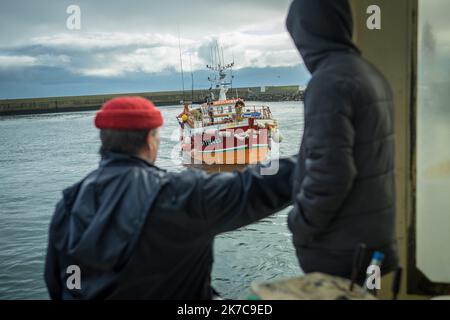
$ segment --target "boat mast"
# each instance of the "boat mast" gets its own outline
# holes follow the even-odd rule
[[[215,73],[213,77],[207,77],[211,84],[211,88],[216,87],[214,88],[219,89],[219,100],[227,100],[226,94],[228,90],[232,85],[232,82],[227,80],[227,70],[232,70],[234,65],[234,61],[226,65],[225,66],[225,61],[223,52],[223,48],[220,50],[219,46],[217,41],[214,46],[213,55],[212,53],[213,59],[213,64],[205,66],[209,69],[214,73]]]
[[[182,57],[181,42],[180,29],[178,24],[178,26],[179,50],[180,59],[181,77],[182,84],[183,98],[183,104],[185,100],[185,94],[184,77],[183,64]]]

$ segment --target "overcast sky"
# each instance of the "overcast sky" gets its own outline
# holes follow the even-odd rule
[[[181,89],[178,41],[180,34],[185,72],[189,72],[192,64],[196,88],[208,88],[206,65],[211,59],[210,47],[217,40],[224,49],[225,61],[236,61],[235,86],[306,84],[309,76],[285,28],[285,20],[291,0],[77,0],[0,0],[0,99],[4,98],[73,95],[104,93],[174,90]],[[450,0],[422,1],[419,13],[421,25],[427,20],[431,25],[438,55],[450,54]],[[65,24],[69,16],[65,11],[73,3],[81,8],[81,30],[70,31]],[[189,74],[185,86],[191,87]]]
[[[274,69],[274,77],[282,84],[293,79],[294,73],[299,71],[301,59],[285,29],[285,22],[290,0],[229,0],[225,1],[211,0],[113,0],[77,1],[35,0],[2,0],[0,14],[0,98],[20,96],[71,94],[85,94],[76,89],[72,93],[71,89],[87,83],[102,83],[98,90],[106,91],[108,82],[115,83],[128,80],[132,82],[142,78],[155,80],[155,90],[162,90],[158,77],[175,77],[180,69],[178,42],[180,35],[185,71],[202,71],[211,59],[211,46],[216,40],[223,47],[225,60],[231,61],[233,56],[238,69],[259,69],[269,67]],[[69,30],[66,26],[66,21],[69,16],[66,12],[67,6],[77,4],[81,10],[81,30]],[[177,89],[181,86],[179,80],[171,89]],[[145,88],[152,89],[148,82]],[[130,90],[129,86],[124,86],[124,90]],[[252,82],[248,78],[243,82]],[[21,84],[23,88],[15,90]]]

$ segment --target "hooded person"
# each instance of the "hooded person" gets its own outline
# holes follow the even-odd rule
[[[154,166],[159,146],[159,128],[164,123],[161,113],[150,101],[137,97],[123,97],[108,101],[96,115],[94,124],[100,129],[101,147],[101,159],[99,167],[73,186],[63,191],[63,196],[57,205],[49,229],[49,239],[45,267],[45,280],[51,299],[212,299],[214,292],[211,283],[211,273],[213,261],[213,243],[215,235],[236,229],[264,218],[290,204],[291,184],[290,176],[295,166],[295,159],[280,160],[278,175],[261,175],[258,167],[234,173],[209,174],[196,170],[187,170],[177,173],[169,173]]]
[[[365,262],[368,266],[373,251],[381,251],[385,256],[381,269],[382,275],[396,269],[398,261],[395,234],[395,208],[393,98],[390,86],[382,74],[361,56],[360,51],[352,41],[352,14],[347,0],[295,0],[291,5],[286,23],[289,32],[312,76],[307,88],[304,101],[305,126],[294,181],[293,199],[294,207],[287,218],[300,265],[305,272],[321,272],[349,278],[351,274],[353,257],[358,244],[364,243],[368,249]]]

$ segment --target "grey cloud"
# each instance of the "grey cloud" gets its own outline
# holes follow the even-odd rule
[[[246,0],[242,1],[234,0],[225,1],[213,0],[193,0],[189,1],[177,0],[162,1],[158,0],[80,0],[76,1],[63,0],[59,1],[49,0],[30,1],[26,0],[16,0],[14,1],[2,1],[0,17],[0,40],[2,44],[14,44],[38,36],[46,36],[67,31],[65,22],[67,18],[66,9],[70,4],[76,4],[81,7],[82,21],[82,32],[156,32],[177,34],[178,25],[183,36],[188,35],[194,37],[231,30],[277,17],[285,17],[290,0]]]
[[[201,69],[195,73],[200,79],[198,83],[207,86],[204,65],[210,62],[210,45],[222,34],[234,32],[249,36],[253,40],[262,35],[284,32],[283,20],[291,0],[230,0],[226,1],[212,0],[175,1],[143,0],[57,0],[41,0],[37,1],[21,0],[2,1],[0,13],[0,56],[26,61],[30,58],[36,61],[21,68],[15,65],[8,68],[0,65],[0,98],[16,96],[22,86],[25,95],[32,95],[42,90],[40,95],[51,95],[52,89],[57,94],[86,94],[109,90],[139,90],[149,83],[153,85],[143,91],[178,88],[172,84],[178,76],[177,43],[178,27],[182,38],[184,55],[191,54]],[[265,53],[254,56],[255,47],[252,47],[252,55],[245,60],[244,52],[234,52],[243,70],[237,71],[244,75],[243,85],[258,82],[249,72],[266,77],[267,81],[275,81],[269,71],[277,70],[288,83],[292,79],[300,59],[296,56],[288,66],[263,70],[248,67],[265,57]],[[66,29],[66,8],[72,4],[80,4],[82,17],[82,31],[70,31]],[[160,58],[152,59],[151,54],[154,50],[158,58],[158,49],[163,49],[170,53],[169,59],[172,63],[160,65],[158,75],[146,66],[162,62]],[[103,33],[114,35],[120,33],[124,36],[123,41],[95,41],[95,35]],[[163,37],[161,41],[146,40],[139,43],[139,37],[148,34]],[[108,69],[117,67],[122,72],[108,78]],[[65,36],[74,37],[77,42],[58,41]],[[231,52],[227,51],[227,60],[231,58]],[[149,76],[159,80],[149,82]],[[92,36],[91,42],[81,43]],[[62,88],[64,84],[68,85],[67,89]],[[93,74],[85,74],[86,70]]]

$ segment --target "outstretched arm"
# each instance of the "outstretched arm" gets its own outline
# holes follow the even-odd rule
[[[261,167],[247,168],[243,172],[223,173],[204,176],[200,184],[202,211],[207,222],[207,227],[212,235],[216,235],[220,233],[234,230],[257,221],[270,215],[286,207],[291,204],[292,194],[292,178],[294,169],[296,162],[296,157],[279,160],[279,169],[277,175],[262,175],[260,172]]]

